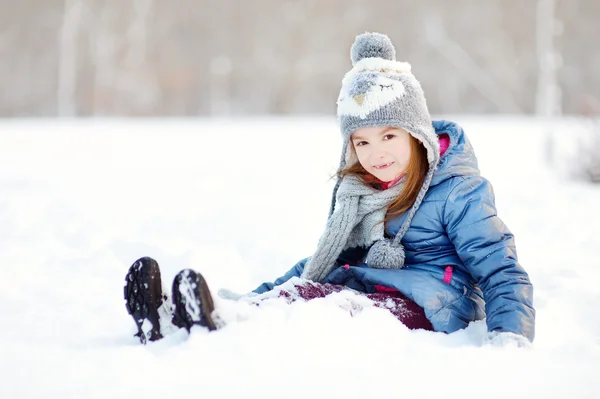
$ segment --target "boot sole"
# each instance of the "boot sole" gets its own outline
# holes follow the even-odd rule
[[[186,269],[177,274],[173,282],[172,294],[175,305],[175,316],[184,326],[189,332],[193,325],[199,325],[207,327],[211,331],[216,330],[216,326],[212,317],[212,313],[214,310],[214,302],[208,286],[205,279],[201,274],[190,269]]]
[[[142,344],[146,344],[147,340],[154,341],[162,338],[160,331],[160,324],[158,310],[162,303],[162,290],[160,270],[157,262],[151,258],[146,257],[138,260],[130,267],[125,279],[126,283],[124,287],[124,292],[125,304],[127,311],[133,318],[138,330],[137,336],[139,337]],[[153,325],[147,337],[142,328],[146,319]]]

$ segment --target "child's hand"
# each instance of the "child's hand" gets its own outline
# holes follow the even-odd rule
[[[532,344],[527,338],[521,335],[509,332],[504,332],[494,331],[487,334],[484,338],[483,345],[488,345],[498,347],[508,347],[531,348]]]

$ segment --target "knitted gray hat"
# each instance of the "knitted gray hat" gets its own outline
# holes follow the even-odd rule
[[[420,141],[427,149],[429,163],[435,166],[439,157],[439,143],[433,127],[422,88],[412,73],[410,63],[395,61],[395,49],[388,36],[377,33],[365,33],[357,36],[351,48],[352,69],[344,76],[338,102],[338,113],[344,144],[340,168],[343,168],[347,160],[348,143],[353,132],[362,127],[389,126],[402,128]]]
[[[349,147],[351,134],[360,127],[389,126],[402,128],[422,143],[427,150],[429,169],[417,198],[393,241],[385,239],[377,241],[371,248],[365,261],[370,267],[387,268],[401,268],[404,264],[404,249],[401,244],[401,239],[409,228],[411,221],[428,189],[439,160],[439,142],[432,125],[431,119],[421,85],[412,73],[410,64],[396,61],[394,46],[387,35],[376,33],[365,33],[357,36],[351,48],[351,57],[353,68],[344,76],[338,102],[338,115],[343,141],[339,170],[344,168],[349,159]],[[338,180],[333,192],[330,215],[334,212],[337,191],[341,182]]]

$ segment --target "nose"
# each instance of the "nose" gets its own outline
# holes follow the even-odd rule
[[[385,157],[385,151],[378,149],[374,149],[373,153],[372,151],[372,156],[377,159],[381,159]]]
[[[371,155],[371,159],[370,163],[374,165],[382,163],[383,159],[384,161],[385,156],[384,152],[380,151],[374,151]]]

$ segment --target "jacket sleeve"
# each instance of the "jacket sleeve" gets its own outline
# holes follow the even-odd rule
[[[288,281],[293,277],[300,277],[302,274],[305,265],[309,258],[306,258],[301,260],[295,265],[286,273],[282,276],[278,278],[273,282],[267,282],[263,283],[253,291],[251,291],[257,294],[261,294],[267,292],[271,290],[276,286],[280,285]]]
[[[535,311],[533,307],[533,289],[527,273],[518,262],[514,236],[497,216],[493,190],[489,182],[481,176],[460,177],[447,199],[443,213],[443,218],[447,233],[464,265],[482,290],[486,306],[486,315],[488,331],[510,332],[522,335],[533,341],[535,332]]]
[[[270,291],[276,286],[283,284],[293,277],[301,277],[305,266],[309,258],[306,258],[301,260],[282,276],[278,278],[273,282],[266,282],[262,284],[254,290],[252,292],[259,294]],[[360,264],[366,255],[367,249],[368,248],[358,247],[343,250],[336,262],[336,266],[347,264],[351,264],[353,265]]]

